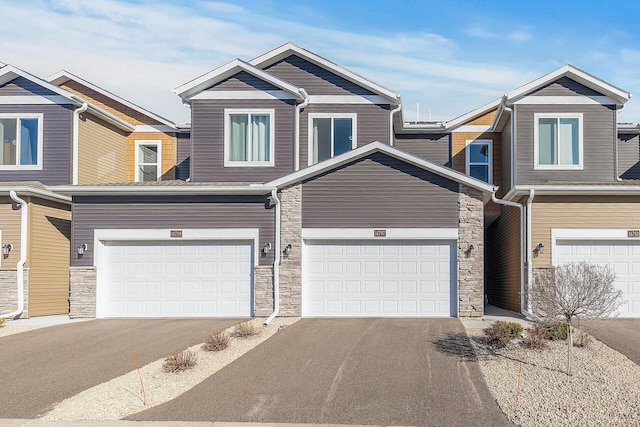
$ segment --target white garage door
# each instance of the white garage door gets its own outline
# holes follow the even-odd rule
[[[302,315],[312,317],[424,317],[431,316],[448,317],[457,315],[455,262],[455,244],[450,242],[349,242],[305,241],[302,295]]]
[[[640,242],[628,242],[594,241],[587,242],[577,241],[563,241],[557,243],[556,252],[556,262],[560,264],[572,262],[585,262],[610,265],[616,273],[617,278],[615,286],[623,292],[623,304],[619,309],[619,316],[624,317],[640,317]]]
[[[100,283],[99,302],[103,317],[213,317],[252,316],[252,245],[248,243],[202,242],[105,242],[104,265],[97,268],[105,268],[104,283]]]

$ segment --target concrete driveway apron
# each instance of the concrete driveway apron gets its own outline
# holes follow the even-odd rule
[[[640,366],[640,319],[621,319],[608,319],[584,322],[580,326],[587,332],[603,343],[624,355]]]
[[[497,426],[510,424],[501,412],[487,388],[461,322],[456,319],[304,319],[285,329],[186,393],[171,401],[129,417],[133,420],[184,421],[208,421],[398,425]]]
[[[92,321],[47,327],[0,338],[0,376],[2,387],[2,396],[0,400],[0,418],[35,418],[48,412],[56,403],[94,386],[136,369],[132,359],[135,355],[140,366],[159,359],[174,351],[202,342],[212,330],[231,326],[238,321],[231,319],[143,319],[99,319]]]

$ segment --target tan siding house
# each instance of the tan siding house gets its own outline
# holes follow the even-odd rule
[[[127,133],[88,113],[84,113],[80,122],[79,129],[78,166],[78,184],[91,184],[115,182],[123,182],[126,178],[125,157]]]

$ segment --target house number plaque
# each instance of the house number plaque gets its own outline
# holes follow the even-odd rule
[[[640,238],[640,230],[628,230],[627,233],[627,237],[630,238]]]
[[[374,237],[386,237],[386,230],[374,230]]]
[[[181,238],[182,236],[182,230],[171,230],[170,233],[170,237],[173,238]]]

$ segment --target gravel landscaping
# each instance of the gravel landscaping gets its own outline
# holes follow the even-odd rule
[[[261,326],[264,319],[251,320],[261,329],[260,335],[244,338],[232,338],[227,349],[217,352],[210,352],[202,349],[202,343],[188,348],[197,354],[197,364],[193,369],[175,373],[167,373],[163,371],[164,359],[158,360],[140,368],[140,374],[135,370],[129,373],[84,391],[60,403],[50,412],[40,419],[45,420],[63,420],[67,421],[90,420],[117,420],[173,399],[193,387],[238,358],[276,333],[279,329],[295,323],[299,318],[276,318],[266,327]],[[227,330],[229,334],[233,331],[232,327]],[[144,386],[144,394],[142,389],[141,382]]]
[[[623,426],[640,425],[640,367],[616,351],[594,339],[586,348],[573,347],[573,376],[566,375],[567,351],[567,341],[550,342],[547,350],[530,350],[514,343],[503,349],[492,349],[485,344],[482,329],[468,329],[467,333],[471,339],[476,352],[481,370],[488,386],[501,409],[513,423],[526,427],[543,425],[564,426]]]
[[[37,329],[44,326],[10,326],[6,325],[2,327],[0,327],[0,338],[6,336],[12,335],[18,333],[25,332],[31,330]]]

